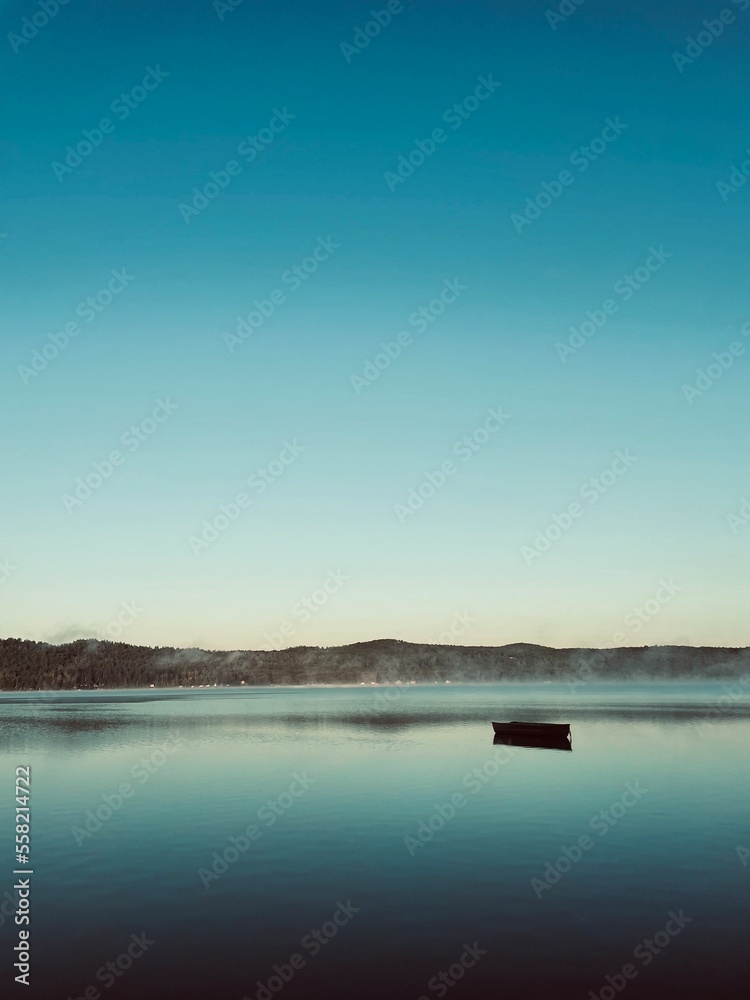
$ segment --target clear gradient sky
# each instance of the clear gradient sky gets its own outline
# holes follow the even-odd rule
[[[341,643],[383,637],[482,644],[530,641],[553,645],[746,644],[750,523],[736,514],[750,493],[748,427],[750,185],[716,188],[750,155],[749,12],[735,2],[715,41],[701,22],[718,18],[723,6],[690,0],[588,0],[561,19],[542,0],[406,0],[389,24],[356,34],[386,2],[271,0],[212,5],[211,0],[71,0],[21,42],[24,19],[41,9],[30,0],[1,0],[0,258],[3,499],[0,532],[0,635],[54,641],[115,634],[132,643],[228,648]],[[248,337],[236,333],[256,299],[269,313]],[[690,393],[717,352],[731,367]],[[570,338],[589,310],[602,324],[591,337]]]

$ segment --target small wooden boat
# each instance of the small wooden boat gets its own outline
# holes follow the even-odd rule
[[[564,739],[570,736],[570,724],[554,723],[513,722],[507,723],[491,722],[496,735],[503,737],[553,739]]]

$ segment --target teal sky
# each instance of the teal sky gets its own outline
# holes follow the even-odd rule
[[[371,22],[388,4],[246,0],[235,7],[196,0],[112,4],[72,0],[35,30],[35,2],[0,2],[3,129],[0,135],[1,445],[0,634],[51,641],[119,634],[126,642],[220,648],[326,645],[381,637],[488,644],[527,640],[555,645],[746,644],[749,523],[737,515],[750,491],[748,433],[750,196],[740,165],[750,157],[746,0],[719,9],[696,2],[585,2],[562,21],[542,1],[414,0]],[[574,335],[592,313],[591,336]]]

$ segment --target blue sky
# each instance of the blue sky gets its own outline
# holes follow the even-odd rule
[[[0,258],[3,503],[0,527],[0,634],[48,640],[107,634],[137,643],[225,648],[339,643],[386,636],[483,644],[528,641],[557,645],[746,644],[746,573],[750,528],[747,435],[750,302],[747,297],[749,185],[717,189],[750,154],[750,106],[746,59],[750,11],[695,3],[585,2],[560,23],[543,2],[406,2],[360,51],[351,48],[384,4],[246,0],[230,11],[197,1],[116,4],[72,0],[21,43],[18,34],[39,5],[11,0],[0,5],[2,94]],[[589,315],[604,320],[589,337],[575,334]],[[238,317],[251,318],[252,336],[237,338]]]

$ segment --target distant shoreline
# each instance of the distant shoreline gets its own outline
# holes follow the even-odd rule
[[[199,690],[240,687],[389,686],[563,682],[575,685],[597,682],[731,681],[740,679],[750,687],[750,648],[664,646],[605,649],[563,649],[520,643],[491,647],[422,644],[386,639],[335,647],[296,647],[275,651],[213,651],[140,646],[90,639],[58,645],[11,638],[0,640],[0,692],[128,690]]]
[[[701,677],[649,678],[638,677],[617,679],[597,679],[577,684],[568,680],[499,680],[495,681],[421,682],[412,685],[395,682],[371,683],[324,683],[219,685],[188,687],[171,685],[139,687],[133,686],[101,688],[44,688],[11,690],[0,688],[0,703],[4,703],[4,696],[15,696],[19,697],[71,695],[184,694],[257,691],[349,690],[353,691],[386,689],[390,690],[394,688],[421,691],[428,689],[495,688],[503,686],[510,688],[537,688],[549,685],[552,689],[565,688],[566,693],[612,687],[645,687],[650,685],[686,687],[710,684],[715,685],[741,684],[742,694],[750,697],[750,674],[744,677],[728,676]]]

